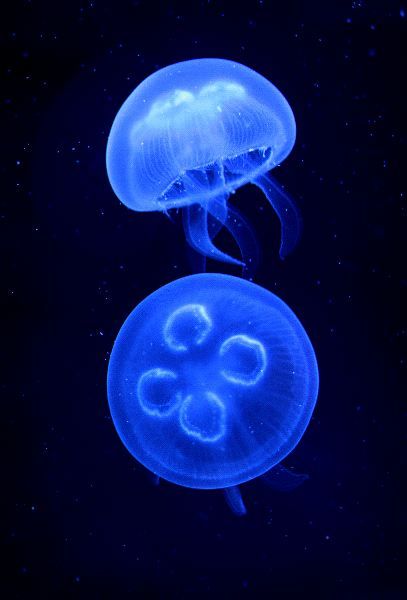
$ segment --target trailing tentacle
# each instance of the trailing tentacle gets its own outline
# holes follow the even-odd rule
[[[229,204],[226,206],[226,199],[219,199],[208,204],[208,209],[212,216],[220,223],[219,231],[222,225],[227,229],[235,241],[239,248],[243,264],[243,276],[250,278],[255,272],[259,262],[259,247],[254,233],[250,225],[240,212]],[[219,232],[214,229],[215,235]]]
[[[184,208],[183,217],[184,229],[188,243],[198,252],[210,258],[232,264],[243,266],[242,262],[228,255],[217,248],[212,241],[208,231],[208,214],[206,208],[198,205],[191,205]]]
[[[294,202],[290,197],[272,177],[266,174],[256,176],[256,178],[253,183],[261,189],[278,216],[280,221],[282,230],[281,235],[280,256],[283,260],[288,254],[292,252],[300,239],[302,227],[302,220],[299,211]]]
[[[238,486],[233,486],[224,489],[224,493],[226,501],[228,505],[234,514],[238,516],[242,516],[246,514],[247,510],[243,501],[240,490]]]

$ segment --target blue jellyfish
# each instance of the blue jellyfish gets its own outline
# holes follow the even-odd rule
[[[173,64],[158,71],[145,79],[130,95],[117,113],[108,139],[106,160],[109,179],[115,193],[124,204],[136,211],[164,211],[184,207],[184,227],[188,243],[201,254],[221,261],[243,265],[251,261],[256,253],[255,239],[244,217],[227,203],[229,196],[249,181],[260,188],[278,215],[282,227],[280,257],[285,257],[295,246],[299,238],[301,221],[297,209],[289,197],[268,173],[289,154],[295,141],[296,129],[294,117],[288,102],[275,86],[254,70],[235,62],[222,59],[198,59]],[[227,255],[214,245],[213,239],[224,225],[230,231],[240,250],[242,261]]]
[[[246,511],[237,485],[264,474],[269,483],[283,489],[295,488],[306,476],[292,474],[279,464],[298,444],[311,418],[318,392],[318,369],[313,347],[299,320],[283,301],[267,290],[244,279],[222,274],[202,273],[181,278],[158,289],[138,305],[127,318],[115,341],[108,368],[108,398],[114,424],[124,444],[135,458],[157,476],[184,487],[207,489],[225,489],[228,502],[236,513],[242,514]]]

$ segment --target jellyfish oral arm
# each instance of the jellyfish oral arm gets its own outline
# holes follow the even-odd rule
[[[183,216],[184,228],[187,241],[192,248],[204,256],[223,262],[242,266],[244,274],[248,277],[254,272],[258,261],[259,254],[257,242],[251,228],[238,210],[227,205],[227,195],[214,199],[205,205],[193,204],[184,208]],[[302,221],[299,211],[294,202],[290,197],[272,177],[266,174],[260,174],[251,182],[260,188],[275,211],[281,223],[281,241],[279,253],[282,260],[293,251],[301,238]],[[237,259],[223,252],[215,246],[213,240],[219,232],[222,227],[226,228],[235,241],[240,251],[242,260]],[[213,217],[212,222],[208,221],[209,215]]]
[[[281,224],[281,241],[279,255],[283,259],[294,250],[301,236],[302,226],[302,220],[298,209],[292,199],[270,175],[264,174],[260,174],[251,182],[261,189],[269,202],[277,214]]]
[[[239,486],[233,486],[224,489],[224,493],[226,501],[229,507],[233,513],[237,516],[244,516],[247,512],[246,506],[243,501]]]
[[[220,229],[224,226],[235,241],[239,249],[243,263],[243,276],[249,278],[254,274],[258,265],[260,252],[254,232],[246,220],[238,210],[227,203],[227,196],[222,199],[216,199],[208,205],[208,211],[214,218],[218,224],[218,228],[213,227],[210,231],[210,235],[212,239],[216,236]]]
[[[255,271],[259,261],[259,248],[254,234],[250,226],[238,210],[227,204],[227,196],[220,198],[216,198],[205,206],[194,205],[184,208],[184,227],[187,240],[191,247],[204,256],[224,262],[243,266],[243,275],[249,278]],[[228,231],[238,246],[241,256],[241,261],[223,252],[216,247],[213,240],[223,227]]]
[[[188,242],[193,249],[207,257],[227,263],[243,266],[243,262],[228,255],[217,248],[212,241],[208,231],[208,213],[205,207],[198,205],[191,205],[184,208],[183,213],[183,220],[186,237]]]

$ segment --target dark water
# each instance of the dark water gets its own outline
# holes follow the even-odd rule
[[[402,376],[405,372],[406,212],[402,165],[404,104],[401,90],[404,74],[402,36],[406,37],[406,6],[398,2],[241,2],[156,2],[23,2],[10,4],[1,39],[2,139],[6,144],[0,166],[4,185],[1,214],[4,273],[2,277],[3,357],[16,359],[2,377],[3,478],[2,495],[6,501],[2,530],[5,597],[164,598],[195,596],[257,597],[402,598],[401,564],[402,510]],[[318,404],[306,435],[284,464],[310,476],[297,491],[279,495],[256,480],[241,487],[249,515],[239,519],[231,514],[220,492],[194,491],[163,483],[157,488],[121,444],[110,419],[105,390],[106,369],[112,344],[125,317],[140,300],[165,283],[192,272],[194,258],[186,245],[179,216],[172,222],[162,214],[135,214],[119,204],[106,179],[104,159],[107,134],[119,106],[136,85],[150,73],[167,64],[194,57],[225,57],[248,65],[272,80],[286,95],[297,119],[297,146],[275,174],[297,200],[304,219],[304,235],[296,252],[282,263],[278,258],[279,222],[257,188],[246,186],[232,200],[252,223],[262,250],[262,260],[255,281],[276,293],[295,311],[312,339],[319,361],[321,384]],[[211,262],[207,269],[239,274],[233,268]]]

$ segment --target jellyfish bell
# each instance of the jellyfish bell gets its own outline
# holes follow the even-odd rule
[[[281,462],[298,444],[307,427],[315,406],[318,390],[318,368],[312,344],[298,319],[286,304],[270,292],[244,279],[221,274],[205,273],[181,278],[157,290],[140,303],[127,318],[115,341],[108,368],[108,398],[114,424],[123,442],[132,455],[154,474],[178,485],[200,489],[225,489],[229,503],[235,512],[242,514],[243,505],[237,485],[260,476],[270,485],[282,489],[290,489],[303,481],[303,476],[293,474],[282,467]]]
[[[267,173],[277,165],[289,154],[295,142],[296,128],[292,110],[281,92],[268,80],[253,70],[239,63],[222,59],[196,59],[170,65],[149,76],[134,90],[121,107],[112,125],[107,146],[107,169],[110,182],[118,198],[130,208],[137,211],[167,211],[174,208],[184,208],[184,225],[188,243],[202,254],[222,261],[242,264],[255,252],[255,241],[244,218],[227,204],[229,196],[246,183],[253,183],[260,187],[278,215],[282,228],[280,253],[282,257],[289,253],[297,243],[300,230],[300,219],[296,207],[288,196]],[[242,255],[242,261],[232,258],[215,247],[213,238],[222,226],[226,227],[236,240]],[[208,213],[218,222],[218,226],[208,230]]]
[[[200,204],[220,194],[224,189],[232,191],[248,181],[260,171],[266,171],[282,161],[290,152],[295,140],[295,121],[288,103],[274,85],[250,68],[231,61],[220,59],[197,59],[174,64],[160,70],[146,78],[127,99],[117,114],[109,136],[107,154],[107,168],[112,187],[124,204],[135,210],[150,211],[182,207],[195,202]],[[225,181],[209,182],[204,176],[207,171],[214,176],[224,165]],[[247,162],[251,153],[258,158],[251,164]]]

